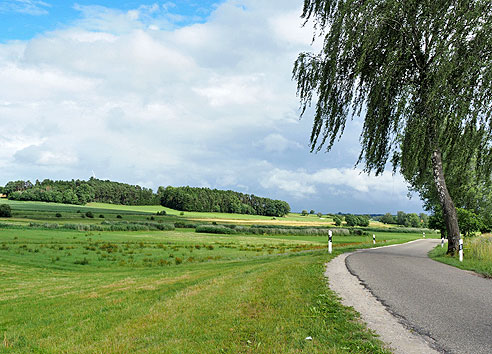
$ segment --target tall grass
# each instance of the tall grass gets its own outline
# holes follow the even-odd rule
[[[470,239],[465,241],[465,246],[467,249],[467,256],[472,258],[486,262],[492,264],[492,234],[488,234]]]
[[[446,254],[447,248],[442,248],[438,246],[428,254],[430,257],[436,260],[462,269],[474,271],[492,279],[492,235],[489,234],[471,238],[466,238],[464,242],[464,257],[463,262],[459,261],[458,256],[451,256]]]

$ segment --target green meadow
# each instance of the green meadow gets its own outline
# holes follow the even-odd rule
[[[330,291],[323,275],[324,264],[338,254],[363,247],[372,247],[372,238],[368,236],[334,236],[334,254],[328,254],[326,237],[315,236],[251,235],[244,234],[224,235],[196,233],[192,227],[170,231],[85,231],[55,229],[39,226],[30,227],[26,219],[61,224],[75,220],[86,223],[100,224],[119,215],[130,222],[143,222],[154,216],[155,222],[168,223],[187,219],[183,217],[153,215],[150,207],[111,208],[107,205],[95,205],[86,207],[38,203],[16,202],[11,204],[14,218],[0,219],[0,353],[329,353],[385,353],[382,343],[358,320],[357,313],[341,305],[334,293]],[[379,245],[403,242],[421,237],[421,234],[402,234],[383,232],[376,234]],[[90,209],[95,218],[80,217]]]

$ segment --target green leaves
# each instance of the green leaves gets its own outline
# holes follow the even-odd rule
[[[359,163],[364,163],[366,171],[383,172],[389,158],[395,167],[400,166],[403,174],[412,185],[421,184],[430,166],[430,152],[437,147],[455,165],[476,156],[478,165],[490,165],[490,124],[492,64],[492,3],[488,1],[421,1],[341,0],[335,1],[305,0],[302,16],[307,20],[314,20],[317,32],[324,38],[323,47],[319,54],[301,53],[294,65],[293,74],[301,104],[301,114],[305,113],[315,96],[316,101],[311,141],[311,150],[330,149],[335,141],[342,135],[348,115],[365,113]]]

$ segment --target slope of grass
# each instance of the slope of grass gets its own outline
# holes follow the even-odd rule
[[[0,347],[5,353],[54,352],[91,353],[95,352],[114,353],[142,352],[151,353],[327,353],[350,352],[374,353],[383,352],[381,345],[357,320],[356,313],[340,305],[335,296],[326,286],[323,276],[323,264],[331,259],[320,242],[289,237],[283,239],[243,235],[223,236],[185,232],[87,233],[55,230],[0,230],[0,330],[4,337]],[[77,261],[87,259],[87,263]]]
[[[97,224],[104,220],[116,220],[116,215],[121,215],[124,221],[144,221],[152,217],[158,222],[187,221],[187,216],[155,216],[152,207],[128,207],[98,204],[86,207],[43,203],[11,202],[16,228],[0,228],[0,352],[11,353],[254,353],[385,353],[382,344],[358,320],[354,311],[341,305],[334,293],[330,291],[323,276],[324,264],[339,253],[361,247],[372,247],[372,238],[365,236],[339,236],[333,238],[335,254],[329,255],[326,250],[327,238],[318,236],[280,235],[273,236],[236,234],[232,235],[196,234],[193,229],[180,229],[175,231],[87,232],[64,230],[33,229],[24,226],[28,220],[43,222],[80,222]],[[421,234],[376,233],[378,245],[408,241],[422,236]],[[96,218],[82,218],[81,214],[91,210]],[[255,217],[249,220],[254,224],[265,218]],[[98,218],[99,212],[106,217]]]
[[[454,256],[447,255],[447,246],[442,247],[438,246],[429,253],[430,257],[435,260],[461,269],[473,271],[487,277],[492,278],[492,238],[489,236],[480,236],[482,237],[470,238],[465,238],[464,243],[464,253],[463,262],[460,262],[458,255]]]

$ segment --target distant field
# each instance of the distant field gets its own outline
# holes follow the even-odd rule
[[[58,204],[10,202],[16,218],[0,220],[0,245],[0,352],[11,353],[134,353],[337,353],[341,352],[384,353],[380,342],[359,322],[353,310],[343,307],[327,286],[323,274],[324,264],[339,253],[363,247],[372,247],[372,238],[368,236],[334,236],[334,255],[327,254],[327,237],[315,236],[216,235],[196,232],[192,229],[178,229],[174,231],[90,232],[28,227],[28,220],[59,224],[75,222],[97,224],[105,221],[145,222],[153,218],[154,222],[188,221],[188,212],[183,216],[155,216],[152,207],[126,207],[98,204],[83,207]],[[420,238],[421,234],[401,234],[386,232],[376,233],[379,246]],[[88,210],[95,214],[94,218],[81,217]],[[15,229],[5,225],[13,222]],[[253,224],[262,219],[252,219]]]

